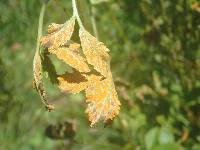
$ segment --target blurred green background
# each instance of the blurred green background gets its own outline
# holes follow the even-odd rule
[[[39,14],[42,4],[42,0],[0,0],[0,150],[121,150],[200,150],[200,3],[196,0],[78,0],[79,10],[86,29],[93,33],[92,23],[95,20],[100,41],[103,41],[110,48],[112,57],[111,66],[116,86],[122,105],[119,116],[109,125],[105,127],[101,124],[94,128],[90,128],[87,117],[84,111],[86,107],[84,99],[84,94],[75,95],[60,93],[59,90],[45,78],[45,83],[48,93],[50,102],[54,104],[56,108],[52,113],[46,112],[37,93],[32,87],[33,74],[32,71],[32,62],[36,44],[38,21]],[[71,0],[50,0],[48,4],[44,19],[44,35],[47,25],[52,22],[62,23],[68,19],[72,15]],[[56,68],[62,72],[62,66],[57,64]]]

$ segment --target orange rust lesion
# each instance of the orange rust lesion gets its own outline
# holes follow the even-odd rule
[[[80,30],[80,38],[81,44],[83,51],[83,52],[86,57],[88,63],[92,65],[93,65],[94,69],[100,73],[105,77],[107,77],[109,69],[108,62],[109,64],[110,58],[109,53],[108,55],[109,49],[101,42],[100,42],[93,36],[88,32],[84,30],[85,31]]]
[[[58,24],[52,23],[50,26],[49,24],[48,31],[49,34],[47,35],[42,37],[40,41],[42,46],[46,48],[57,48],[63,45],[69,40],[70,40],[71,37],[74,30],[75,20],[75,18],[73,17],[71,17],[70,20],[69,20],[64,24]]]

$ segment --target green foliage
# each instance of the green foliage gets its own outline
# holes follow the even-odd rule
[[[79,0],[80,10],[84,24],[88,31],[93,32],[92,17],[95,18],[99,39],[108,45],[112,57],[111,66],[115,81],[120,83],[117,87],[122,105],[119,116],[109,125],[105,128],[100,125],[93,129],[89,128],[84,111],[86,107],[82,94],[76,96],[72,95],[59,94],[58,90],[46,80],[45,83],[50,98],[50,102],[56,104],[55,112],[50,113],[46,112],[41,103],[37,94],[32,88],[32,60],[35,48],[37,29],[39,12],[42,4],[36,0],[2,0],[0,3],[0,38],[0,82],[0,149],[12,150],[15,149],[25,150],[34,149],[70,149],[77,150],[81,149],[128,150],[136,149],[147,150],[179,150],[186,149],[198,150],[200,145],[200,60],[200,47],[199,43],[200,35],[200,13],[192,8],[192,4],[199,2],[196,0],[125,0],[91,1],[91,2]],[[64,0],[51,0],[48,5],[44,20],[45,27],[51,22],[55,22],[62,23],[71,16],[71,2]],[[55,140],[49,139],[45,133],[46,128],[50,125],[57,126],[67,121],[76,127],[75,134],[71,138]],[[48,58],[42,58],[49,60],[43,69],[44,73],[50,68],[51,62]],[[54,73],[54,69],[49,71],[48,75],[53,83],[58,82],[50,77]],[[63,70],[63,65],[56,65],[56,69]],[[72,130],[66,130],[71,134]],[[91,13],[87,10],[92,8]],[[66,128],[61,128],[63,132]],[[84,9],[80,8],[84,5]]]
[[[43,69],[42,67],[44,75],[49,78],[52,84],[58,84],[57,75],[55,67],[52,62],[52,61],[48,55],[43,55],[42,60],[42,65]]]

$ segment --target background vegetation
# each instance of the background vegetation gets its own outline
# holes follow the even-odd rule
[[[47,80],[45,82],[50,100],[56,107],[55,111],[51,113],[46,112],[36,92],[32,87],[32,61],[35,50],[39,12],[42,4],[40,0],[1,0],[0,3],[0,150],[76,150],[152,150],[200,150],[200,144],[200,43],[200,3],[196,0],[126,0],[79,0],[79,10],[84,22],[85,27],[92,33],[92,21],[95,17],[99,39],[108,45],[111,50],[112,61],[111,66],[119,95],[122,105],[119,116],[109,125],[105,128],[101,124],[94,128],[90,128],[84,111],[86,107],[83,93],[76,96],[62,93]],[[45,28],[50,22],[62,23],[72,15],[71,0],[50,0],[44,18]],[[62,64],[56,64],[57,70],[62,72]]]

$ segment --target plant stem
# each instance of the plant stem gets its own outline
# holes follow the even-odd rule
[[[76,4],[76,0],[72,0],[73,14],[73,16],[75,16],[80,27],[80,28],[84,29],[84,27],[78,13],[77,5]]]
[[[45,93],[44,85],[42,80],[41,69],[42,71],[41,57],[40,44],[40,40],[42,35],[43,21],[45,11],[46,7],[48,1],[44,1],[40,12],[38,27],[38,33],[37,40],[36,51],[34,56],[33,65],[34,79],[34,83],[36,87],[36,89],[39,94],[41,98],[41,100],[44,104],[46,108],[49,112],[52,111],[54,107],[48,103],[47,98],[46,91]]]
[[[90,16],[92,25],[93,31],[94,34],[97,39],[100,38],[98,36],[98,32],[96,24],[95,16],[94,11],[94,6],[92,5],[90,0],[88,0],[88,2],[90,6]]]
[[[44,14],[46,7],[46,3],[43,3],[43,5],[41,9],[39,18],[38,31],[37,41],[36,52],[37,53],[39,54],[40,52],[40,39],[42,35],[43,22]]]

